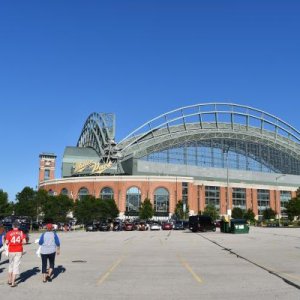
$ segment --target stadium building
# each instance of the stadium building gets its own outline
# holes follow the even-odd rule
[[[214,204],[219,210],[220,214],[225,215],[233,208],[252,209],[258,218],[265,209],[271,207],[279,217],[284,216],[284,203],[296,196],[296,191],[300,185],[300,132],[286,122],[266,112],[247,106],[225,103],[208,103],[183,107],[163,114],[145,123],[117,143],[115,141],[115,114],[94,113],[89,116],[84,125],[76,146],[65,148],[62,163],[62,178],[55,179],[55,170],[56,154],[40,153],[39,186],[53,195],[64,194],[75,200],[87,195],[92,195],[98,198],[107,199],[113,198],[118,206],[121,217],[125,215],[132,216],[138,215],[140,204],[146,197],[152,201],[156,217],[168,217],[173,214],[178,201],[182,200],[184,204],[188,204],[191,215],[203,210],[207,204]]]

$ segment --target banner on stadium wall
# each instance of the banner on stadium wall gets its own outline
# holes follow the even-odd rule
[[[84,161],[82,162],[78,162],[74,164],[73,165],[72,171],[72,175],[77,175],[100,174],[104,172],[106,170],[112,167],[112,162],[104,163],[97,162],[93,161]]]

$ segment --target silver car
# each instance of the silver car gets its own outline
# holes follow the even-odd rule
[[[160,230],[161,228],[160,224],[156,223],[152,223],[151,225],[150,223],[150,230]]]

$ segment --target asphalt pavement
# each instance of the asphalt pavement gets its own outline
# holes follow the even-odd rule
[[[0,263],[0,294],[7,299],[13,296],[23,300],[36,299],[133,299],[181,299],[300,299],[300,229],[286,228],[260,228],[250,227],[250,234],[226,234],[218,232],[193,233],[189,231],[103,232],[58,232],[61,242],[61,255],[56,258],[55,276],[52,282],[42,283],[41,262],[35,253],[37,245],[33,243],[39,234],[30,234],[31,244],[25,246],[25,253],[22,259],[21,272],[16,289],[6,285],[7,269],[8,265],[4,254]]]

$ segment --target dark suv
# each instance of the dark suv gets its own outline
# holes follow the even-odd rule
[[[189,219],[189,226],[190,230],[194,232],[201,231],[216,231],[216,226],[211,217],[209,216],[201,215],[198,215],[194,216],[190,216]]]
[[[123,224],[121,220],[116,220],[113,222],[113,226],[112,230],[115,231],[121,231],[123,228]]]
[[[106,221],[101,221],[103,222],[100,222],[99,226],[99,230],[102,231],[110,231],[111,227],[111,224],[110,223]]]

